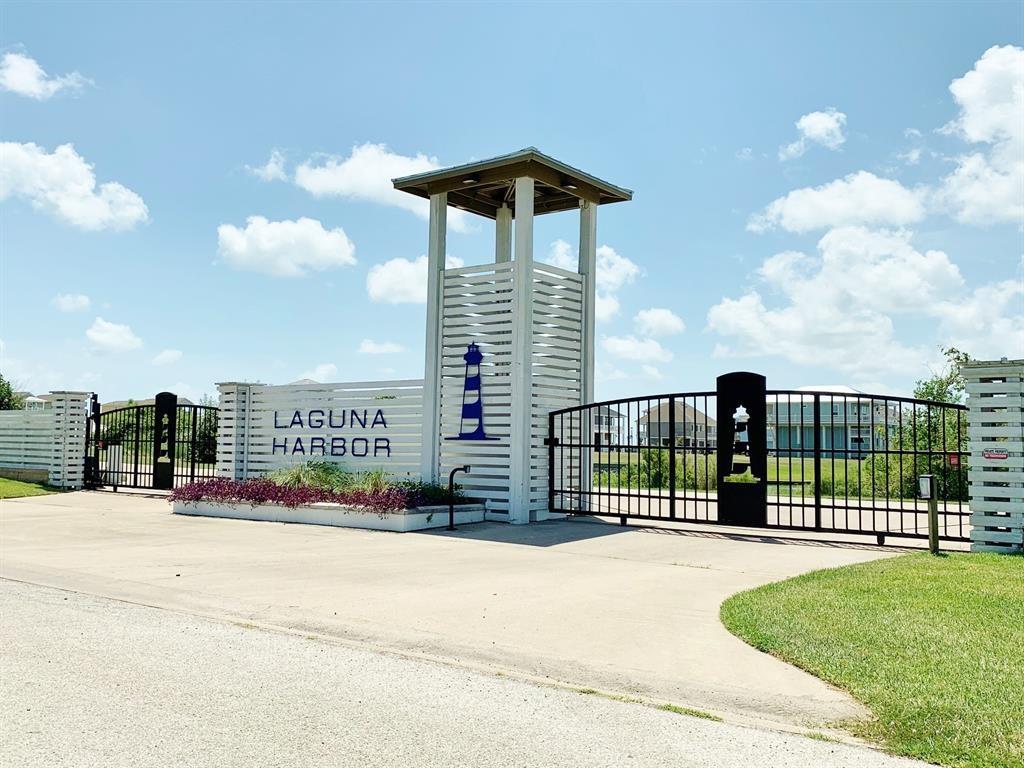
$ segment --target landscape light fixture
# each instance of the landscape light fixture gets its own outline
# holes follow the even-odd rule
[[[929,500],[933,498],[933,475],[929,474],[924,474],[919,476],[918,480],[919,484],[919,495],[922,500]]]

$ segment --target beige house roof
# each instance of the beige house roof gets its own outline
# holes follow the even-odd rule
[[[687,404],[676,401],[675,406],[675,423],[691,422],[716,426],[718,421]],[[640,417],[639,422],[642,425],[649,423],[669,423],[670,404],[666,402],[651,408]]]

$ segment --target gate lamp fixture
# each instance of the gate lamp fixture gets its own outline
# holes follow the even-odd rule
[[[933,482],[934,476],[931,474],[924,474],[919,476],[918,480],[919,486],[919,495],[922,500],[929,500],[933,498]]]
[[[451,470],[449,477],[448,491],[449,495],[449,520],[447,530],[452,531],[456,530],[454,523],[454,479],[457,472],[470,473],[471,468],[468,464],[464,466],[458,467]]]

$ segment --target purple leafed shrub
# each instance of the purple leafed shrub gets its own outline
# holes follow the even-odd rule
[[[293,487],[284,487],[266,478],[257,478],[240,481],[223,478],[216,478],[211,480],[196,482],[174,489],[171,495],[171,501],[187,502],[211,501],[235,504],[245,503],[254,506],[261,504],[280,504],[289,508],[321,502],[337,503],[383,513],[417,506],[416,494],[411,494],[402,488],[389,487],[374,492],[362,490],[336,491],[307,486]]]

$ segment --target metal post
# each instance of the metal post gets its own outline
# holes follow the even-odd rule
[[[548,436],[545,444],[548,449],[548,508],[549,514],[554,514],[555,486],[555,460],[556,454],[555,449],[557,442],[554,435],[555,416],[553,411],[548,414]]]
[[[456,530],[454,523],[454,478],[456,473],[461,472],[469,473],[472,468],[468,465],[460,467],[457,467],[450,471],[448,488],[449,496],[449,520],[447,530],[452,531]]]
[[[669,404],[669,491],[669,503],[670,519],[676,519],[676,500],[675,496],[676,474],[676,442],[675,419],[675,397],[669,397]],[[707,445],[707,435],[705,429],[705,445]]]
[[[928,500],[929,543],[929,548],[932,555],[939,555],[939,537],[938,514],[938,504],[937,495],[933,489],[931,496]]]
[[[813,455],[814,473],[814,497],[815,529],[819,531],[822,525],[821,516],[821,430],[820,395],[815,394],[813,400],[813,410],[814,451]]]

